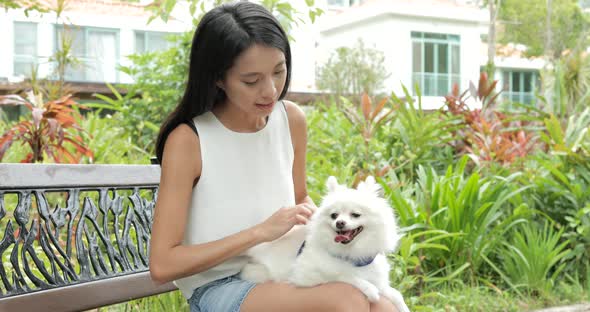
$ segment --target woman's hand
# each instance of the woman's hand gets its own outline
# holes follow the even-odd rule
[[[294,226],[300,224],[307,224],[312,215],[315,210],[314,206],[308,203],[304,203],[293,206],[281,208],[263,222],[257,225],[256,227],[262,241],[263,243],[277,239],[289,231]]]

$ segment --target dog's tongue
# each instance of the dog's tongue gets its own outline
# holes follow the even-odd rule
[[[350,240],[352,232],[352,230],[350,231],[346,231],[342,233],[344,234],[337,234],[334,240],[336,241],[334,242],[341,243],[339,242]]]

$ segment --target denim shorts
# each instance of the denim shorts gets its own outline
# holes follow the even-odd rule
[[[240,279],[238,274],[210,282],[194,290],[192,296],[187,300],[190,308],[190,312],[239,312],[242,304],[247,295],[256,285],[256,283]]]

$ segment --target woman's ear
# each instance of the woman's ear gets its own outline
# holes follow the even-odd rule
[[[219,80],[216,82],[216,86],[220,89],[224,91],[225,91],[225,89],[223,81]]]

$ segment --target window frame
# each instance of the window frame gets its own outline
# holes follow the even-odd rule
[[[139,30],[134,30],[134,43],[133,47],[134,49],[134,53],[139,54],[147,53],[153,51],[149,51],[148,46],[149,48],[149,35],[163,35],[165,40],[166,35],[167,36],[175,35],[178,33],[166,32],[157,31]],[[141,52],[137,51],[137,35],[142,33],[144,42],[143,45],[143,51]],[[170,48],[170,44],[166,48]]]
[[[412,84],[418,83],[422,96],[445,96],[451,91],[454,83],[460,83],[461,79],[461,36],[457,34],[440,33],[416,31],[411,31],[412,57]],[[426,72],[426,44],[433,44],[433,72]],[[439,50],[441,45],[446,45],[446,73],[439,72]],[[420,71],[416,71],[414,67],[415,63],[415,43],[420,44]],[[432,76],[434,83],[434,90],[431,91],[426,85],[427,76]],[[442,78],[447,78],[447,90],[440,89],[441,82],[438,80]],[[456,58],[458,63],[456,65],[454,61],[454,54],[458,54]],[[458,50],[454,53],[455,48]],[[454,71],[456,66],[457,72]]]
[[[83,56],[78,56],[74,55],[74,57],[80,61],[84,74],[84,78],[81,80],[76,80],[68,79],[66,73],[66,80],[77,82],[105,82],[118,83],[120,80],[120,74],[117,67],[119,66],[121,61],[120,52],[120,29],[116,28],[75,25],[74,25],[69,26],[82,30],[84,54]],[[86,63],[95,60],[89,56],[89,42],[88,38],[91,31],[109,32],[115,34],[115,69],[115,81],[106,81],[103,77],[103,81],[90,80],[87,73],[88,67],[84,67]],[[64,30],[64,26],[60,24],[54,24],[54,47],[53,51],[55,52],[59,46],[59,32]]]
[[[526,105],[532,105],[535,98],[535,94],[539,87],[540,77],[538,70],[530,69],[517,69],[503,68],[501,71],[501,80],[502,92],[504,101],[520,103]],[[524,78],[527,73],[532,74],[530,84],[531,91],[513,91],[513,81],[514,74],[518,74],[519,85],[519,89],[524,90]],[[505,81],[505,77],[506,73],[508,77],[508,81]],[[508,89],[504,88],[508,85]],[[530,101],[526,100],[530,97]]]
[[[356,4],[362,4],[362,1],[360,0],[336,0],[340,3],[338,4],[330,4],[329,1],[326,1],[327,6],[330,8],[345,8],[350,7]]]
[[[17,63],[30,63],[35,67],[39,65],[39,58],[38,54],[39,50],[38,45],[38,23],[26,21],[13,21],[13,59],[12,66],[13,76],[24,75],[20,73],[17,73],[16,68]],[[21,38],[20,36],[16,36],[16,25],[19,24],[34,25],[34,44],[33,42],[34,49],[34,54],[18,54],[16,50],[16,45],[17,38]]]

